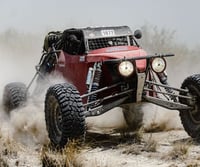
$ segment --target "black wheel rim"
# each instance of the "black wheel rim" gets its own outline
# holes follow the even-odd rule
[[[49,129],[51,130],[53,135],[53,139],[56,139],[55,142],[58,143],[61,141],[62,135],[62,115],[61,110],[59,106],[59,104],[57,100],[54,96],[50,96],[49,99],[49,103],[50,113],[51,117],[50,115],[50,121],[52,125],[53,126]]]

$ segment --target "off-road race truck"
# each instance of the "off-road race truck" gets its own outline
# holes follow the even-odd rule
[[[51,32],[45,37],[43,54],[39,63],[36,67],[36,74],[28,86],[22,83],[9,83],[4,87],[3,102],[5,110],[9,112],[17,107],[21,106],[26,100],[29,89],[35,79],[42,80],[48,75],[56,71],[60,73],[69,82],[63,83],[59,83],[49,87],[46,93],[44,110],[47,130],[51,143],[55,146],[60,147],[64,147],[69,139],[84,139],[86,128],[85,118],[100,115],[115,107],[122,107],[127,124],[131,130],[136,130],[141,127],[142,117],[138,118],[134,113],[140,112],[135,105],[145,102],[149,102],[173,110],[179,110],[183,126],[189,135],[193,138],[199,138],[200,132],[200,74],[191,75],[183,81],[181,88],[174,88],[168,84],[166,70],[166,57],[175,56],[172,54],[162,54],[148,55],[139,45],[136,40],[142,37],[141,30],[136,30],[133,34],[129,27],[125,26],[117,26],[115,27],[98,27],[76,28],[68,29],[62,32]]]

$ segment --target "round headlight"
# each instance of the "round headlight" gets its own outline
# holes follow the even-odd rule
[[[119,72],[122,76],[126,77],[130,76],[133,72],[134,71],[134,67],[132,63],[129,61],[124,61],[120,63],[118,67]]]
[[[163,72],[166,68],[166,62],[164,58],[157,58],[159,57],[155,58],[152,60],[151,66],[154,72],[159,73]]]

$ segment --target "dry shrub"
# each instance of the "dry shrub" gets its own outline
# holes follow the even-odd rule
[[[134,144],[126,146],[124,147],[126,147],[124,151],[121,152],[124,154],[130,154],[137,155],[142,154],[140,153],[144,151],[147,152],[156,152],[157,150],[157,145],[158,145],[156,141],[155,140],[151,140],[150,142],[143,144],[145,145],[138,144]]]
[[[0,156],[0,166],[3,167],[9,167],[9,166],[7,162],[2,156],[1,154]]]
[[[176,145],[175,143],[172,149],[168,154],[168,156],[171,157],[169,158],[173,160],[177,159],[181,159],[181,160],[186,158],[187,157],[190,146],[190,144],[186,143],[177,143]]]
[[[143,148],[142,147],[144,146],[141,145],[134,144],[126,146],[125,150],[121,152],[123,153],[121,154],[126,154],[139,155],[141,152]]]
[[[135,132],[134,139],[137,140],[135,141],[140,143],[143,139],[144,132],[144,128],[142,127],[137,131]]]
[[[2,135],[2,132],[0,128],[0,149],[1,147],[0,152],[0,167],[9,167],[9,166],[8,162],[10,158],[17,158],[17,151],[20,149],[16,142],[9,137],[6,137]]]
[[[172,164],[167,167],[179,167],[177,165],[173,164]]]
[[[125,140],[128,141],[128,139],[131,139],[131,143],[141,143],[143,139],[144,132],[144,128],[142,126],[140,129],[136,131],[131,133],[132,132],[122,132],[120,133],[120,137]]]
[[[53,150],[49,147],[47,146],[43,146],[41,153],[41,159],[43,167],[50,167],[48,166],[55,167],[81,167],[82,165],[78,162],[77,161],[77,156],[80,151],[79,144],[75,141],[70,141],[63,149],[59,150]]]
[[[7,158],[12,157],[17,157],[17,153],[20,148],[19,148],[17,144],[13,139],[12,141],[9,137],[5,139],[4,139],[1,147],[2,149],[1,151],[3,156],[6,156]]]
[[[141,140],[143,140],[143,136],[144,132],[143,129],[139,131],[138,131],[137,135],[138,135],[136,138],[140,139],[138,144],[138,142],[137,142],[130,145],[128,145],[128,147],[121,153],[128,154],[132,154],[139,155],[142,151],[149,152],[155,152],[157,151],[158,143],[158,142],[152,139],[152,133],[150,136],[148,139],[149,140],[143,141]]]
[[[150,134],[150,138],[149,136],[148,141],[145,141],[144,148],[143,147],[142,151],[151,152],[156,152],[157,151],[158,143],[158,142],[153,139],[152,138],[152,134]]]
[[[196,162],[194,163],[190,163],[185,166],[187,167],[199,167],[200,165],[200,164]]]

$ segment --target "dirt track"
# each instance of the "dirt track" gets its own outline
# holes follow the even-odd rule
[[[99,135],[95,134],[88,134],[88,138],[85,145],[81,150],[81,152],[77,154],[75,159],[77,166],[88,167],[147,167],[145,166],[154,167],[156,166],[161,167],[169,167],[196,166],[200,166],[199,159],[200,159],[199,152],[200,154],[199,145],[191,142],[187,134],[182,130],[173,130],[173,131],[153,133],[145,133],[141,142],[136,142],[130,137],[123,138],[120,136]],[[41,146],[29,147],[13,141],[9,144],[7,140],[6,142],[7,144],[2,147],[1,160],[3,160],[10,166],[42,166],[41,156],[42,152],[41,150]],[[56,160],[57,155],[53,154],[53,158],[52,159]]]
[[[73,160],[77,166],[86,167],[144,167],[148,166],[153,167],[157,166],[162,167],[176,166],[180,167],[185,166],[200,166],[199,160],[200,156],[199,144],[192,142],[190,138],[186,133],[186,132],[178,127],[179,122],[176,112],[170,120],[153,117],[153,122],[148,116],[149,121],[146,121],[146,127],[149,127],[150,131],[150,124],[153,131],[162,129],[162,131],[154,133],[145,133],[142,131],[135,135],[122,135],[118,133],[110,135],[108,134],[109,130],[113,130],[111,126],[109,127],[108,120],[98,118],[95,125],[93,120],[87,120],[88,125],[93,125],[89,130],[86,136],[86,141],[83,147],[79,148],[80,152],[75,154]],[[42,106],[39,105],[33,106],[31,102],[25,107],[14,112],[9,119],[5,114],[1,114],[1,138],[0,142],[1,148],[0,154],[1,161],[10,166],[42,166],[43,145],[48,142],[45,126],[43,120]],[[108,113],[109,114],[118,113],[116,121],[110,122],[115,127],[119,128],[125,125],[122,118],[119,110]],[[174,130],[169,130],[172,126],[172,122],[177,122],[177,128]],[[52,161],[55,161],[59,155],[53,152]],[[27,117],[27,111],[32,112],[32,114]],[[100,120],[104,120],[104,124],[100,124]],[[62,159],[61,162],[67,163],[67,161]],[[65,158],[70,155],[64,154]],[[33,114],[34,116],[37,119],[33,119]],[[101,117],[109,117],[104,115]],[[158,121],[162,119],[162,123]],[[48,150],[47,155],[50,153]],[[162,111],[163,113],[168,111]],[[152,112],[151,115],[155,115]],[[109,128],[105,128],[106,125]],[[171,124],[170,126],[166,124]]]
[[[185,166],[195,164],[197,164],[198,160],[198,147],[191,143],[187,135],[184,131],[180,130],[174,130],[169,132],[149,133],[145,133],[141,142],[142,143],[135,143],[132,139],[128,138],[119,142],[116,142],[117,138],[113,137],[106,141],[104,140],[97,141],[99,146],[96,148],[87,150],[86,149],[82,155],[84,160],[83,162],[84,166],[110,166],[115,167],[113,166],[136,167],[143,167],[148,166],[152,167],[157,166],[162,167],[173,166]],[[181,149],[177,148],[176,152],[172,152],[175,148],[180,146]],[[187,153],[184,152],[186,147]]]

